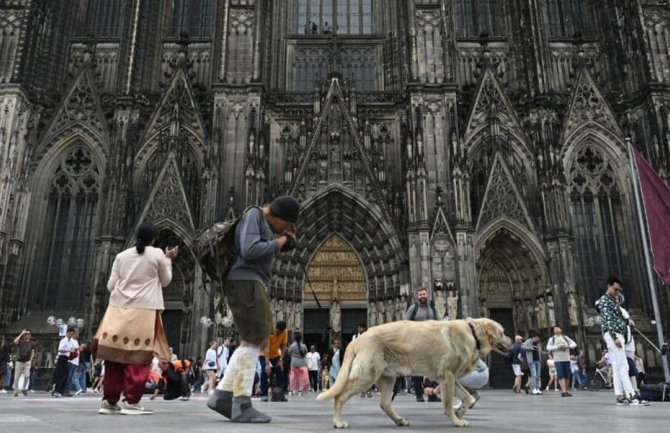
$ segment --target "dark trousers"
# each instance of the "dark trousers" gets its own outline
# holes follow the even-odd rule
[[[265,371],[265,366],[266,362],[264,356],[259,358],[261,365],[261,396],[268,396],[268,390],[270,386],[271,377],[274,381],[273,387],[278,387],[284,390],[284,375],[282,370],[277,366],[280,359],[279,357],[271,359],[270,360],[272,367],[269,377]]]
[[[188,383],[187,376],[178,372],[170,372],[166,375],[167,377],[167,384],[164,384],[163,388],[164,394],[163,398],[166,400],[173,400],[182,397],[190,397],[191,393],[190,391],[190,387]]]
[[[423,378],[420,376],[412,376],[412,379],[413,387],[416,397],[419,398],[423,397]]]
[[[318,370],[309,370],[309,375],[310,383],[312,388],[316,393],[318,386]]]
[[[57,359],[56,364],[53,375],[54,376],[53,381],[55,385],[55,391],[61,394],[65,393],[69,375],[68,372],[68,361],[69,357],[66,355],[59,355]]]

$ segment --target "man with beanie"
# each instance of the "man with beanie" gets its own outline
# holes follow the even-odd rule
[[[252,408],[251,397],[257,361],[261,350],[268,344],[268,337],[272,331],[272,315],[267,290],[271,279],[274,256],[283,251],[289,251],[295,247],[296,231],[295,225],[300,214],[300,205],[295,198],[288,196],[280,196],[267,206],[250,208],[242,217],[235,229],[234,250],[238,257],[228,273],[224,289],[227,302],[240,336],[240,344],[231,357],[223,378],[207,402],[208,407],[235,422],[242,423],[268,423],[272,418]]]

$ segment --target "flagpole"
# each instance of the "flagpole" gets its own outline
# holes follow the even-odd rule
[[[655,275],[653,271],[648,238],[648,232],[646,226],[646,213],[642,203],[639,180],[639,176],[632,148],[632,142],[630,138],[626,138],[628,148],[629,160],[633,183],[633,189],[637,210],[638,220],[643,246],[645,262],[650,289],[651,297],[659,344],[659,348],[664,346],[664,337],[658,300]],[[664,374],[665,382],[670,382],[670,371],[667,354],[661,354],[661,361]]]

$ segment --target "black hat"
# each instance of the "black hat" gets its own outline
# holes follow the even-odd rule
[[[282,196],[277,198],[271,203],[270,208],[271,213],[277,217],[282,219],[291,223],[296,223],[298,219],[300,211],[300,204],[296,199],[290,196]]]

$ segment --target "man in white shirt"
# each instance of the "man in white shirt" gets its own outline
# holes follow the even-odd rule
[[[362,323],[358,323],[357,328],[357,334],[354,334],[352,337],[352,342],[356,340],[359,337],[366,331],[366,324]]]
[[[75,329],[68,329],[65,337],[59,342],[58,351],[58,356],[54,373],[54,377],[55,389],[51,396],[60,397],[64,395],[68,396],[71,394],[66,393],[66,389],[68,382],[68,360],[73,350],[70,344],[71,339],[75,336]]]
[[[68,371],[67,387],[69,391],[76,390],[74,395],[77,396],[81,394],[83,390],[78,380],[78,371],[80,359],[79,358],[79,344],[77,339],[79,335],[76,329],[74,335],[69,341],[69,346],[71,350],[71,354],[70,354],[67,367]]]
[[[318,379],[319,375],[320,355],[313,344],[308,352],[305,357],[307,363],[310,382],[313,391],[316,392],[318,387],[319,380]]]
[[[218,375],[219,380],[224,376],[228,361],[229,353],[230,342],[230,338],[225,338],[222,345],[218,349],[217,353],[218,359],[218,372],[217,377]]]

